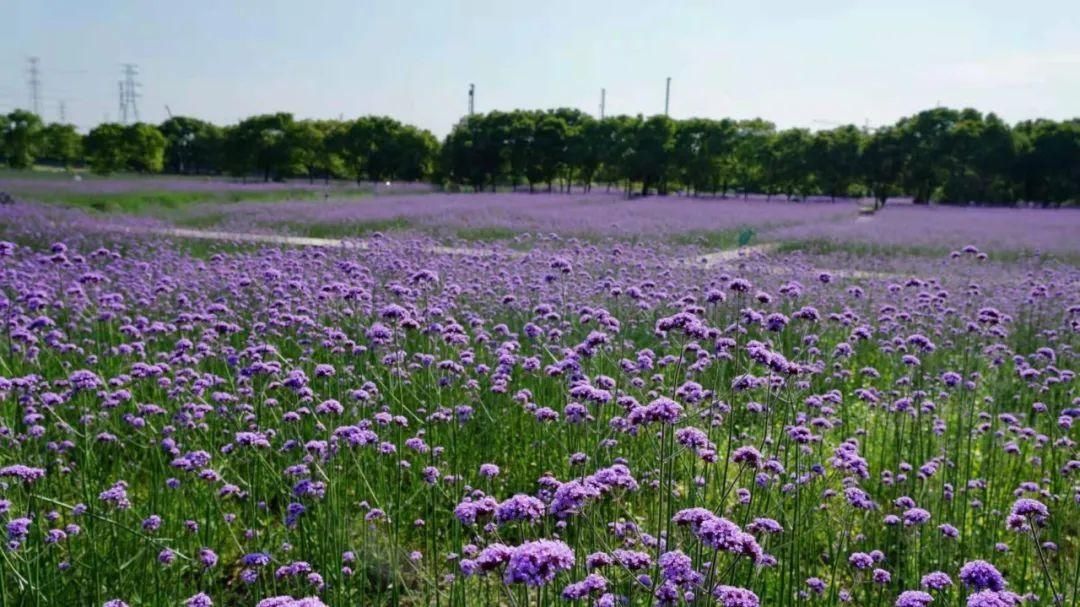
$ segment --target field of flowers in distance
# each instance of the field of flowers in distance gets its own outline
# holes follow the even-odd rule
[[[854,202],[664,197],[626,199],[616,194],[449,194],[413,191],[331,192],[295,200],[220,198],[231,186],[154,183],[152,189],[115,180],[62,187],[21,183],[18,203],[0,208],[0,513],[6,544],[0,553],[0,605],[512,606],[957,606],[1080,605],[1080,363],[1080,213],[1072,209],[949,209],[892,203],[869,217]],[[88,190],[101,200],[147,190],[209,194],[164,210],[149,206],[127,214],[59,204]],[[360,247],[192,241],[168,233],[175,228],[352,238]],[[751,253],[715,256],[748,243]]]

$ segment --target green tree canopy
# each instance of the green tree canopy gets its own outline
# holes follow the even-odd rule
[[[23,169],[30,168],[41,151],[43,143],[44,126],[40,118],[35,114],[25,110],[17,109],[8,114],[3,124],[4,129],[2,134],[4,154],[10,167]]]
[[[123,170],[127,163],[127,147],[125,143],[125,127],[115,123],[103,123],[92,129],[84,139],[83,145],[87,161],[92,171],[99,174],[109,174]]]

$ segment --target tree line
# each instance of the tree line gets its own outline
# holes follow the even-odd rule
[[[36,115],[19,109],[0,118],[0,158],[20,169],[40,161],[65,166],[84,164],[99,174],[121,171],[184,174],[223,174],[277,181],[283,178],[430,181],[447,186],[481,190],[502,187],[569,191],[575,183],[588,190],[598,183],[633,194],[760,194],[798,198],[810,196],[871,196],[881,205],[890,197],[909,195],[917,202],[1008,204],[1032,200],[1046,205],[1080,203],[1080,120],[1028,120],[1011,126],[992,113],[944,108],[929,109],[874,130],[848,125],[817,131],[800,128],[781,129],[762,119],[749,120],[621,116],[597,119],[576,109],[563,108],[544,111],[495,111],[463,117],[441,144],[430,132],[386,117],[368,116],[350,120],[297,120],[287,113],[258,115],[224,127],[191,117],[172,117],[159,125],[100,124],[83,137],[70,125],[42,123]]]
[[[81,136],[71,124],[43,124],[36,114],[17,109],[6,116],[0,114],[0,159],[13,168],[31,168],[36,162],[65,167],[86,166],[95,173],[108,174],[122,171],[192,175],[224,175],[268,181],[296,177],[325,180],[336,179],[421,181],[435,176],[439,142],[430,132],[387,117],[369,116],[351,120],[295,120],[289,112],[254,116],[224,128],[193,117],[173,116],[159,125],[102,123]]]

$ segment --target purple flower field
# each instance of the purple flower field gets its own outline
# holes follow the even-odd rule
[[[694,234],[754,229],[759,241],[823,241],[841,245],[854,243],[890,247],[938,249],[972,244],[991,251],[1074,253],[1080,249],[1076,242],[1080,233],[1080,212],[1074,209],[978,209],[891,204],[872,216],[859,216],[857,202],[848,200],[831,202],[826,199],[795,203],[761,197],[727,199],[678,197],[629,199],[617,194],[437,194],[359,199],[288,201],[274,204],[246,203],[199,205],[179,218],[202,225],[209,218],[216,227],[237,231],[315,232],[344,236],[387,223],[418,230],[494,229],[510,233],[553,233],[562,235],[678,239],[692,242]]]
[[[243,231],[409,218],[406,230],[366,237],[363,249],[183,241],[149,231],[169,226],[165,219],[101,214],[24,202],[0,209],[0,443],[0,519],[5,537],[0,585],[1,605],[510,606],[1000,606],[1080,604],[1080,353],[1080,269],[1068,263],[1018,254],[1028,248],[1075,254],[1069,211],[937,209],[895,206],[860,222],[854,203],[668,199],[625,200],[610,195],[428,195],[341,201],[200,205],[189,212],[219,218],[216,226]],[[868,259],[842,249],[823,254],[771,251],[698,267],[685,257],[713,252],[678,235],[755,227],[763,240],[797,238],[921,246],[947,253]],[[495,241],[473,252],[441,253],[430,234],[445,225],[547,233],[524,252]]]
[[[191,211],[191,217],[210,216],[218,220],[219,226],[239,231],[312,226],[341,226],[342,232],[347,232],[349,226],[388,221],[399,218],[420,229],[457,228],[496,228],[519,232],[570,234],[581,236],[667,236],[685,233],[794,225],[856,218],[858,209],[853,201],[796,203],[766,201],[763,197],[716,199],[682,197],[627,199],[623,195],[600,193],[583,194],[442,194],[320,201],[287,201],[270,206],[254,203],[203,205]]]
[[[793,226],[777,230],[772,236],[780,240],[824,239],[831,242],[872,244],[881,246],[922,247],[937,249],[963,243],[973,243],[989,251],[1013,251],[1075,253],[1080,250],[1080,209],[1048,209],[970,208],[941,206],[891,205],[871,216],[860,217],[853,221],[823,222]]]

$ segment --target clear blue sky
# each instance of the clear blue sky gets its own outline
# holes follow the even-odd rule
[[[466,110],[467,84],[477,83],[477,110],[570,106],[597,113],[601,86],[607,88],[607,114],[662,113],[665,77],[672,76],[672,116],[765,117],[783,126],[823,127],[827,121],[879,124],[936,104],[994,110],[1010,122],[1031,117],[1080,117],[1080,0],[839,0],[712,1],[616,0],[469,1],[439,0],[188,0],[5,0],[0,8],[5,24],[0,40],[0,111],[27,105],[26,57],[40,56],[44,117],[56,120],[59,100],[66,99],[68,119],[84,129],[105,119],[117,120],[117,86],[122,62],[138,63],[143,84],[142,119],[156,123],[166,117],[165,109],[226,124],[255,113],[283,110],[304,118],[387,114],[444,135]]]

